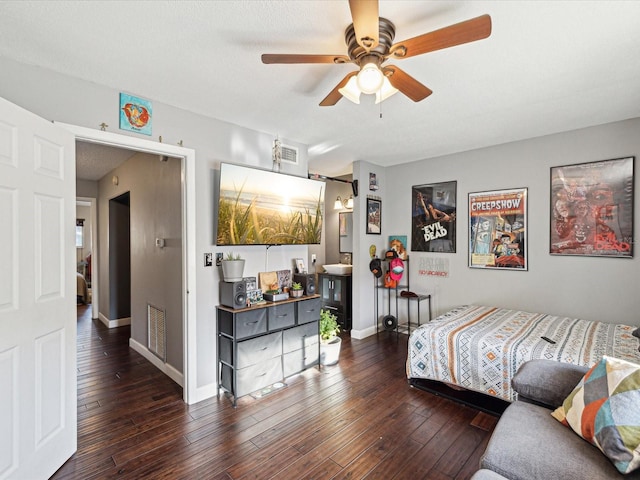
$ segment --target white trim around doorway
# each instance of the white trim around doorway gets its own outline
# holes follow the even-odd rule
[[[186,404],[196,403],[207,396],[206,392],[199,393],[197,389],[196,320],[196,237],[195,150],[183,147],[166,144],[145,139],[58,122],[54,123],[72,132],[76,136],[76,140],[133,150],[152,154],[173,156],[182,159],[182,184],[183,206],[182,210],[183,236],[184,240],[183,245],[183,336],[184,342],[183,349],[184,353],[183,360],[184,369],[183,376],[183,398]]]

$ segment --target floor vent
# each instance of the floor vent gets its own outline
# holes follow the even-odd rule
[[[165,311],[158,308],[148,303],[148,349],[159,358],[164,361],[166,361],[166,322]]]
[[[298,164],[298,150],[297,148],[285,145],[281,145],[281,160],[289,163]]]

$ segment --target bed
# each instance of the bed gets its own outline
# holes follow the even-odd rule
[[[85,278],[82,274],[77,272],[77,304],[86,304],[89,300],[88,285]]]
[[[640,363],[639,340],[631,334],[636,326],[618,325],[543,314],[512,310],[489,306],[467,305],[458,307],[419,327],[411,333],[408,346],[407,373],[409,380],[416,379],[433,380],[457,387],[494,396],[507,401],[514,401],[516,395],[511,386],[511,380],[520,366],[527,360],[543,358],[591,367],[605,355],[621,358]],[[556,343],[551,343],[541,337],[546,337]]]

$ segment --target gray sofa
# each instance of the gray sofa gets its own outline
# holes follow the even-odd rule
[[[613,479],[640,480],[640,470],[627,475],[621,475],[603,453],[552,417],[551,412],[565,400],[586,372],[587,368],[549,360],[531,360],[523,365],[513,379],[513,388],[518,394],[518,401],[513,402],[505,411],[498,422],[480,463],[481,469],[473,476],[472,480],[496,480],[506,478],[510,480],[574,480]]]

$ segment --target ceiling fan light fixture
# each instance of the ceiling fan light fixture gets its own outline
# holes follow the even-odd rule
[[[348,81],[346,85],[338,90],[341,95],[356,104],[361,104],[359,99],[361,92],[357,85],[356,76],[352,76]]]
[[[372,62],[365,64],[355,78],[357,78],[357,84],[362,93],[369,94],[373,94],[378,91],[379,91],[383,84],[384,78],[385,78],[382,72],[376,64]]]
[[[382,86],[380,90],[376,91],[376,98],[375,105],[385,100],[398,92],[399,90],[392,86],[388,78],[385,75]]]

